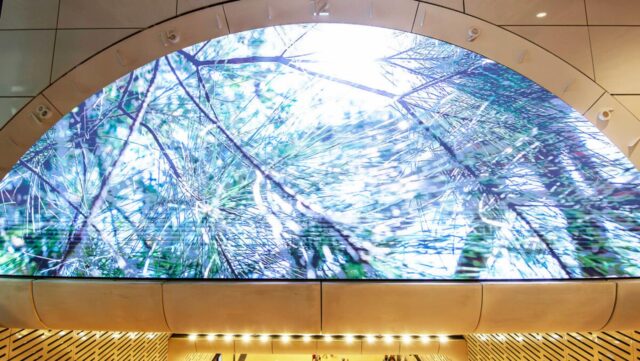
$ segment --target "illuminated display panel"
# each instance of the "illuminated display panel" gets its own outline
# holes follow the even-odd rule
[[[484,57],[452,45],[414,34],[352,25],[287,25],[250,31],[202,43],[168,55],[121,78],[75,108],[44,135],[0,183],[0,274],[70,277],[314,279],[528,279],[640,276],[640,172],[589,122],[555,96],[524,77]]]

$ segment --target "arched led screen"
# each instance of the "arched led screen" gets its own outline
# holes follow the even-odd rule
[[[0,183],[0,274],[11,275],[156,278],[359,279],[508,279],[640,276],[640,172],[589,122],[549,92],[503,66],[459,47],[412,34],[360,26],[311,24],[260,29],[205,42],[163,57],[114,82],[67,114],[30,149]]]

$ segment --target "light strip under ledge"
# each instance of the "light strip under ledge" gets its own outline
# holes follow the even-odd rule
[[[370,344],[378,342],[390,343],[397,342],[408,344],[415,342],[426,344],[433,341],[438,341],[445,344],[448,340],[463,339],[462,335],[439,335],[417,334],[399,334],[395,335],[389,334],[380,335],[370,334],[363,334],[359,335],[353,334],[199,334],[194,333],[190,334],[173,334],[172,338],[186,338],[191,341],[223,341],[228,343],[235,341],[244,343],[259,342],[265,343],[269,341],[287,343],[294,341],[310,342],[315,341],[328,343],[331,342],[343,342],[350,344],[359,341],[366,342]]]

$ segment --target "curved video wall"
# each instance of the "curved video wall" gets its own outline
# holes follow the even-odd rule
[[[0,183],[0,275],[27,276],[133,278],[334,279],[542,279],[640,276],[640,173],[596,127],[548,91],[507,68],[477,54],[437,40],[398,31],[352,25],[310,24],[266,28],[223,37],[180,50],[131,72],[77,106],[33,145]]]

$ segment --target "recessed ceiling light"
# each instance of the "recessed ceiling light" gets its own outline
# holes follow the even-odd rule
[[[547,13],[545,12],[540,12],[536,14],[536,17],[539,18],[543,18],[547,16]]]
[[[374,343],[376,340],[374,335],[367,335],[366,338],[367,342],[370,343]]]

